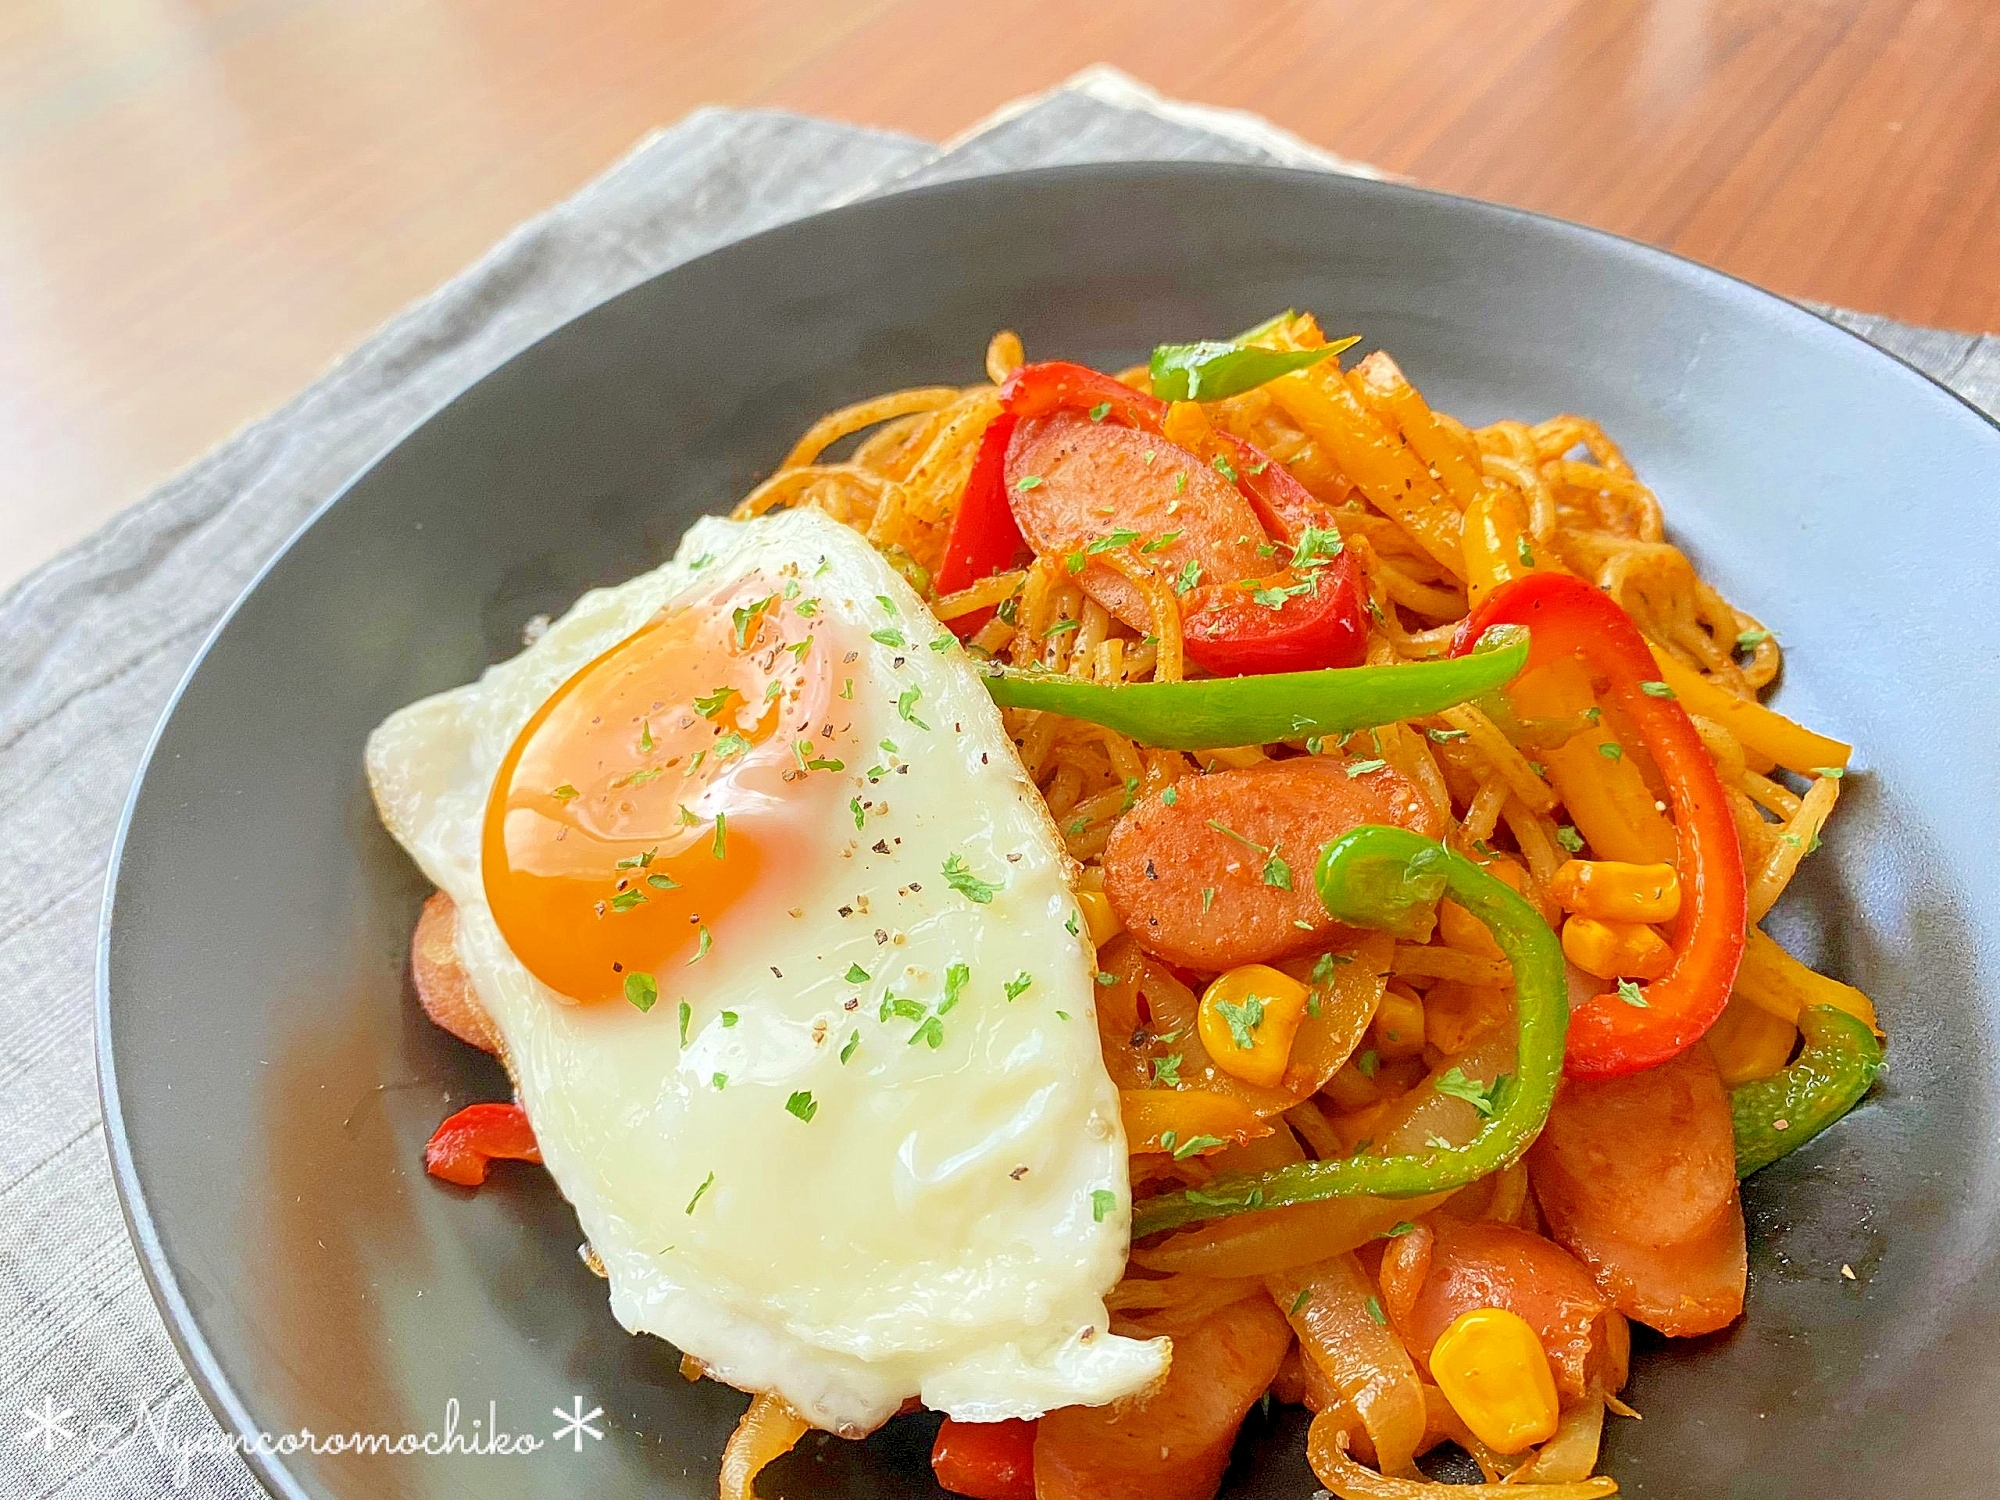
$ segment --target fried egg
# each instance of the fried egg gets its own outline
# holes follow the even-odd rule
[[[1141,1392],[1165,1374],[1167,1344],[1112,1335],[1102,1297],[1124,1271],[1131,1219],[1124,1135],[1094,1026],[1094,962],[1056,832],[965,652],[865,539],[814,511],[742,521],[701,520],[665,567],[583,598],[528,649],[469,684],[401,709],[370,736],[366,769],[384,824],[458,909],[458,946],[555,1181],[574,1206],[624,1327],[664,1337],[730,1385],[780,1394],[818,1427],[853,1434],[872,1430],[911,1397],[960,1419],[994,1420]]]

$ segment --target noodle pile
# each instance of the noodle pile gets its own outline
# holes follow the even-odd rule
[[[1172,405],[1165,437],[1199,454],[1217,431],[1247,441],[1283,465],[1332,512],[1365,585],[1370,665],[1441,657],[1493,569],[1559,568],[1592,582],[1618,602],[1653,644],[1722,779],[1742,846],[1752,924],[1762,921],[1813,847],[1841,791],[1833,746],[1756,703],[1782,665],[1779,644],[1760,622],[1715,591],[1665,536],[1660,502],[1594,420],[1571,414],[1471,428],[1429,406],[1385,352],[1343,370],[1337,358],[1221,401]],[[1197,995],[1123,935],[1099,935],[1100,1027],[1111,1080],[1125,1090],[1158,1084],[1168,1046],[1182,1069],[1257,1117],[1282,1116],[1275,1133],[1212,1156],[1134,1155],[1134,1195],[1341,1154],[1434,1130],[1419,1083],[1443,1057],[1512,1056],[1510,971],[1483,930],[1446,909],[1437,935],[1418,945],[1371,934],[1326,964],[1279,965],[1314,983],[1327,1020],[1312,1032],[1321,1087],[1303,1099],[1239,1084],[1207,1067],[1193,1034]],[[1592,809],[1672,848],[1663,782],[1645,754],[1575,771],[1557,755],[1587,718],[1630,747],[1639,737],[1585,698],[1506,713],[1470,704],[1335,740],[1206,747],[1192,754],[1149,748],[1104,727],[1042,711],[1006,709],[1005,722],[1089,893],[1104,889],[1100,860],[1116,820],[1140,799],[1186,777],[1289,755],[1357,756],[1388,763],[1431,801],[1451,846],[1506,878],[1553,923],[1560,913],[1548,885],[1575,851]],[[1489,1477],[1565,1484],[1564,1495],[1610,1493],[1592,1474],[1603,1416],[1624,1379],[1623,1320],[1609,1314],[1619,1352],[1541,1450],[1498,1456],[1471,1435],[1368,1308],[1379,1292],[1360,1249],[1437,1202],[1355,1199],[1214,1221],[1135,1249],[1126,1278],[1109,1296],[1115,1327],[1139,1337],[1184,1334],[1221,1308],[1344,1261],[1351,1283],[1316,1292],[1333,1310],[1327,1349],[1292,1350],[1273,1392],[1318,1410],[1311,1449],[1321,1479],[1342,1495],[1418,1496],[1431,1487],[1362,1469],[1346,1448],[1393,1476],[1445,1438],[1468,1449]],[[1132,629],[1086,595],[1056,555],[939,599],[930,586],[984,430],[1000,411],[999,386],[1025,359],[1020,338],[1001,331],[985,351],[989,385],[913,388],[874,397],[823,416],[733,514],[745,519],[779,507],[811,506],[866,534],[947,621],[995,608],[967,645],[975,652],[1104,684],[1178,680],[1185,672],[1176,592],[1136,551],[1104,552],[1148,600],[1151,629]],[[1799,965],[1757,929],[1717,1041],[1782,1065],[1795,1048],[1800,1004],[1829,1003],[1874,1021],[1865,996]],[[1540,1230],[1525,1168],[1518,1164],[1458,1194],[1450,1212]],[[1263,348],[1302,351],[1325,343],[1313,317],[1286,313],[1249,336]],[[1417,1045],[1388,1046],[1380,1020],[1405,1015]],[[1355,1359],[1376,1359],[1349,1384],[1325,1373]],[[1143,368],[1119,377],[1146,390]]]

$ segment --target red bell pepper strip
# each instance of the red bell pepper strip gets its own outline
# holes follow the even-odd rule
[[[1167,410],[1167,404],[1104,373],[1067,361],[1048,361],[1020,366],[1001,387],[1000,394],[1003,410],[1019,418],[1046,416],[1060,410],[1092,411],[1101,406],[1105,408],[1103,419],[1114,419],[1127,426],[1158,434]]]
[[[1575,1076],[1620,1076],[1662,1064],[1692,1046],[1723,1013],[1747,939],[1746,885],[1738,837],[1721,782],[1687,713],[1656,680],[1658,668],[1643,636],[1625,612],[1599,590],[1574,576],[1542,571],[1497,587],[1461,624],[1451,654],[1464,656],[1487,629],[1502,624],[1526,625],[1532,637],[1527,669],[1575,653],[1605,682],[1609,701],[1630,718],[1667,785],[1677,836],[1677,864],[1685,901],[1676,927],[1674,965],[1663,977],[1640,989],[1600,994],[1573,1010],[1568,1035],[1566,1071]]]
[[[1005,463],[1008,446],[1020,418],[1005,411],[991,422],[983,435],[946,542],[944,555],[932,583],[938,596],[950,595],[1012,566],[1027,549],[1005,492]],[[970,638],[992,618],[992,609],[977,610],[947,623],[961,639]]]
[[[541,1154],[526,1113],[517,1103],[486,1103],[470,1104],[444,1121],[431,1136],[425,1151],[426,1168],[430,1175],[462,1186],[477,1187],[485,1181],[491,1160],[506,1159],[542,1163]]]
[[[932,1452],[933,1471],[942,1489],[978,1500],[1034,1500],[1033,1451],[1038,1424],[1032,1420],[1007,1420],[983,1423],[960,1422],[947,1418],[940,1428]]]
[[[1353,556],[1343,552],[1329,563],[1297,573],[1288,571],[1263,581],[1263,591],[1236,584],[1202,586],[1184,600],[1183,641],[1185,654],[1205,670],[1223,677],[1358,666],[1366,657],[1367,629]],[[1295,588],[1307,584],[1307,592],[1284,596],[1276,609],[1258,601],[1258,594]]]

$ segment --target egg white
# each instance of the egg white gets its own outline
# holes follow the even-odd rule
[[[1116,1093],[1103,1068],[1094,1021],[1094,957],[1080,921],[1059,839],[973,667],[910,588],[862,537],[813,511],[793,511],[742,523],[701,520],[665,567],[584,597],[531,647],[469,684],[401,709],[370,736],[366,771],[385,825],[459,909],[459,952],[492,1019],[551,1175],[572,1203],[610,1282],[612,1310],[627,1329],[665,1337],[733,1386],[779,1393],[816,1425],[853,1434],[875,1428],[911,1396],[963,1420],[1032,1416],[1061,1405],[1105,1403],[1147,1388],[1165,1373],[1168,1345],[1111,1335],[1102,1296],[1124,1271],[1131,1195]],[[660,975],[657,1006],[566,1004],[515,960],[488,910],[480,871],[480,823],[499,762],[528,718],[560,684],[690,588],[789,567],[821,605],[826,645],[855,655],[838,669],[854,686],[821,752],[845,762],[838,799],[863,799],[862,828],[843,810],[803,829],[785,872],[795,903],[764,911],[697,962]],[[934,1049],[908,1016],[881,1017],[885,989],[936,1014],[952,963],[971,975]],[[981,905],[945,879],[952,858],[998,889]],[[804,1089],[818,1106],[808,1122],[785,1108]],[[869,637],[877,630],[903,633],[902,649]],[[1003,987],[1024,972],[1031,982],[1012,1000]]]

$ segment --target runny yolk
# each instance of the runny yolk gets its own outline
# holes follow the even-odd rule
[[[740,904],[784,846],[787,784],[818,769],[807,740],[828,699],[829,649],[812,647],[812,626],[769,578],[751,574],[702,600],[667,611],[575,673],[529,719],[498,769],[481,837],[484,887],[495,921],[517,959],[556,994],[585,1003],[625,996],[647,1003],[675,981],[660,972],[705,957],[718,925]]]

